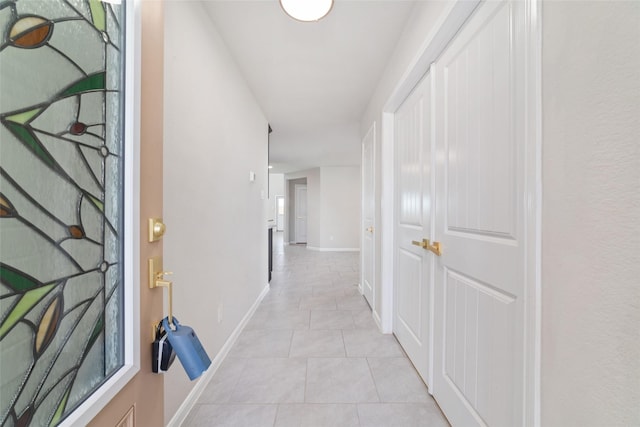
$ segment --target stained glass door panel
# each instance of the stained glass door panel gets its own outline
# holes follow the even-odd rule
[[[34,426],[57,425],[123,365],[123,140],[123,75],[124,5],[98,0],[0,0],[0,234],[0,426]]]

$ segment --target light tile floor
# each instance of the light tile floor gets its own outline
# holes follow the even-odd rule
[[[188,427],[205,426],[306,426],[310,427],[383,426],[423,426],[434,427],[449,425],[394,336],[381,334],[373,321],[369,307],[358,291],[359,271],[359,253],[325,253],[310,251],[303,246],[282,246],[282,233],[274,233],[274,272],[269,292],[220,367],[183,425]]]

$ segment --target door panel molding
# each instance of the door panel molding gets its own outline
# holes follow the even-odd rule
[[[420,307],[418,303],[422,298],[422,294],[425,290],[420,287],[414,291],[418,298],[411,298],[411,294],[405,295],[401,292],[397,293],[398,312],[397,321],[402,322],[407,331],[415,341],[419,341],[423,333],[419,315]],[[399,247],[398,260],[398,264],[399,268],[408,273],[404,277],[414,284],[423,282],[422,258],[414,253]]]
[[[445,176],[447,212],[445,220],[447,230],[462,230],[466,232],[516,238],[518,210],[516,188],[517,153],[513,144],[515,137],[514,97],[516,93],[510,73],[514,68],[516,57],[509,33],[511,26],[511,9],[508,3],[503,3],[493,11],[473,34],[460,41],[457,52],[448,52],[447,62],[440,64],[444,73],[443,81],[439,82],[444,88],[444,137],[447,142],[446,154],[454,167],[448,169]],[[491,62],[483,60],[489,55],[493,58]],[[463,72],[469,69],[474,70],[472,75]],[[458,83],[459,78],[469,79]],[[495,126],[504,122],[507,126]],[[463,112],[459,115],[455,114],[458,110]],[[486,84],[487,79],[494,84]]]

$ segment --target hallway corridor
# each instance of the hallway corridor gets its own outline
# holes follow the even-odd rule
[[[270,290],[185,422],[184,426],[307,426],[311,427],[374,426],[448,426],[447,422],[394,337],[379,333],[367,304],[358,291],[359,253],[313,252],[302,246],[283,246],[281,233],[274,233],[274,271]]]

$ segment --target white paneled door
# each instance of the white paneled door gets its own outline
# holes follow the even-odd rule
[[[295,243],[307,243],[307,185],[296,184],[295,187]]]
[[[362,291],[364,296],[371,308],[375,311],[374,299],[375,255],[374,251],[375,247],[375,240],[374,236],[375,230],[375,122],[363,139],[362,146],[362,249],[361,275]]]
[[[434,254],[428,251],[424,243],[433,236],[432,193],[432,171],[431,100],[431,73],[425,76],[395,113],[395,187],[396,203],[394,293],[394,332],[400,343],[427,385],[431,385],[430,377],[431,303],[432,284],[434,264]]]
[[[436,238],[442,243],[442,254],[438,259],[435,275],[434,397],[453,426],[516,426],[524,423],[525,340],[525,315],[524,294],[526,279],[526,178],[525,155],[526,151],[525,44],[526,2],[493,1],[482,3],[462,30],[434,66],[436,149],[437,157]]]
[[[276,219],[276,231],[284,231],[285,205],[285,201],[284,196],[276,196],[276,213],[275,211]]]

